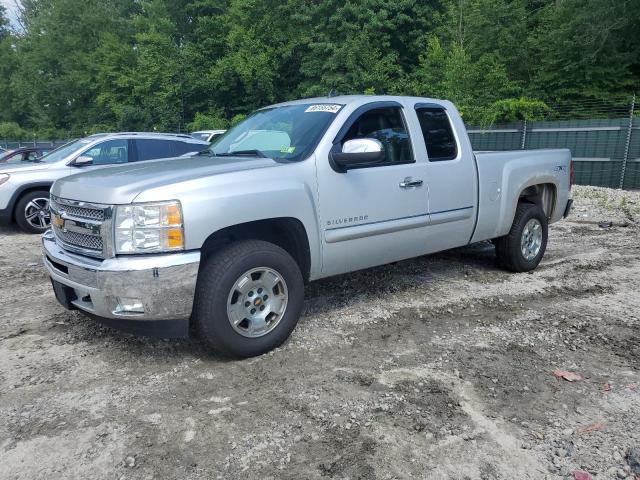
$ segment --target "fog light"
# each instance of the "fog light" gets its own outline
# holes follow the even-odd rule
[[[136,298],[118,297],[118,304],[114,312],[114,313],[118,314],[127,313],[144,313],[144,308],[142,300]]]

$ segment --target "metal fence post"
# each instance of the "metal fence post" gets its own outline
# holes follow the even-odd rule
[[[523,128],[521,140],[521,149],[525,149],[526,136],[527,132],[527,121],[525,118],[523,121]]]
[[[619,187],[620,189],[624,188],[624,183],[627,164],[629,153],[631,138],[633,127],[633,121],[635,105],[636,96],[634,93],[629,111],[629,115],[628,130],[626,139],[623,159],[621,171]]]

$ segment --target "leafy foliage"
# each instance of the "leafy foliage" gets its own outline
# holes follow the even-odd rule
[[[23,0],[19,26],[10,26],[2,6],[0,12],[0,122],[16,124],[23,133],[65,137],[106,130],[186,130],[228,127],[257,107],[298,97],[324,95],[334,90],[340,93],[412,94],[446,98],[455,102],[469,124],[540,118],[552,112],[551,104],[592,99],[605,102],[635,92],[640,85],[640,0],[440,0],[434,3],[417,0],[356,0],[350,1],[264,0]]]
[[[208,130],[220,129],[224,129],[228,128],[230,122],[221,116],[214,114],[205,114],[197,112],[193,121],[187,125],[189,131]]]
[[[22,140],[27,138],[27,132],[20,127],[17,123],[13,122],[0,122],[0,138],[9,138],[17,140]]]
[[[488,125],[499,122],[512,122],[524,120],[531,121],[542,120],[550,109],[544,102],[522,97],[515,99],[511,98],[507,99],[499,100],[490,105],[483,113],[482,122],[483,125]]]

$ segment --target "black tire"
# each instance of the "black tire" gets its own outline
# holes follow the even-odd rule
[[[519,203],[517,207],[513,223],[509,233],[502,237],[495,239],[496,253],[499,265],[508,270],[515,272],[524,272],[534,270],[543,258],[546,248],[548,236],[548,220],[542,209],[537,205],[529,203]],[[537,219],[540,223],[542,231],[542,237],[540,247],[538,252],[533,258],[527,259],[523,253],[521,247],[522,236],[526,225],[532,219]]]
[[[231,244],[210,258],[202,265],[199,273],[192,319],[197,334],[205,344],[217,353],[225,356],[240,358],[256,356],[267,352],[281,345],[290,335],[297,323],[302,310],[304,298],[304,283],[300,269],[295,261],[285,250],[269,242],[254,240],[248,240]],[[288,303],[278,323],[271,331],[257,338],[249,338],[238,333],[232,326],[227,313],[227,303],[230,293],[236,282],[245,272],[258,267],[265,267],[275,270],[284,278],[288,292]]]
[[[38,190],[27,193],[20,198],[16,204],[14,215],[16,222],[20,228],[27,233],[42,233],[50,227],[50,217],[47,211],[47,217],[42,219],[43,226],[38,227],[30,222],[26,215],[26,211],[31,202],[42,203],[42,199],[46,199],[48,210],[49,191],[45,190]],[[30,210],[35,210],[35,209],[29,206]]]

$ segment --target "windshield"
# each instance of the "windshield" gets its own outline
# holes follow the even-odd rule
[[[258,156],[295,161],[306,158],[315,148],[324,133],[342,107],[336,104],[297,104],[258,110],[241,123],[231,129],[227,133],[216,139],[209,151],[218,156],[222,156],[235,154],[239,155]]]
[[[7,159],[14,151],[15,150],[5,150],[0,148],[0,162],[1,162]]]
[[[95,140],[93,139],[80,139],[82,140],[77,140],[64,145],[52,151],[46,155],[37,160],[41,162],[49,163],[53,163],[64,159],[70,155],[84,147]]]

